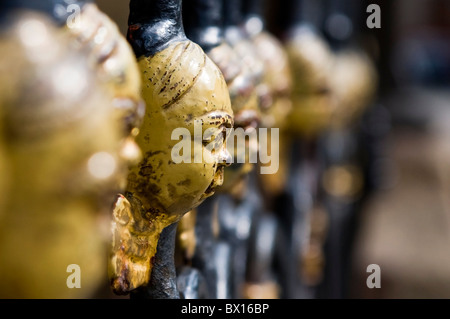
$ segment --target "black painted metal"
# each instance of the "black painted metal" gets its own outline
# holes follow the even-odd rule
[[[164,49],[174,41],[181,41],[186,39],[182,21],[182,0],[130,0],[130,13],[128,23],[129,26],[127,36],[128,40],[132,46],[137,57],[144,56],[150,56]]]
[[[195,226],[195,230],[197,242],[195,253],[192,262],[192,266],[196,269],[204,276],[208,290],[208,294],[209,298],[232,298],[232,292],[231,279],[232,259],[231,250],[229,244],[225,241],[218,237],[214,230],[214,220],[218,207],[217,196],[204,201],[197,209],[197,221]]]
[[[59,25],[63,25],[67,22],[67,18],[74,12],[68,7],[75,4],[81,7],[87,3],[93,2],[93,0],[72,1],[64,0],[38,0],[40,1],[32,0],[2,0],[0,3],[0,20],[6,18],[8,14],[14,11],[24,9],[40,12],[46,14],[50,17]]]
[[[205,52],[207,52],[213,48],[221,44],[223,40],[223,32],[222,27],[223,23],[222,12],[222,0],[184,0],[183,5],[183,21],[186,34],[192,41],[200,45]]]
[[[222,0],[223,2],[223,13],[224,23],[225,27],[232,26],[238,26],[242,24],[244,20],[243,12],[242,9],[243,5],[242,0]]]
[[[200,271],[205,278],[210,296],[212,298],[216,298],[215,290],[216,291],[217,276],[215,266],[211,261],[211,256],[213,256],[215,247],[215,238],[213,228],[213,212],[216,202],[214,198],[207,198],[197,209],[197,221],[195,227],[195,232],[197,243],[194,256],[192,262],[192,266]]]
[[[383,156],[383,151],[380,147],[389,128],[389,119],[382,107],[376,104],[369,106],[359,125],[350,126],[340,130],[330,131],[321,142],[327,168],[336,165],[353,165],[361,169],[365,187],[360,197],[348,202],[325,193],[323,200],[327,207],[330,219],[330,227],[325,247],[326,263],[324,280],[318,288],[317,298],[345,298],[349,296],[349,286],[353,248],[361,214],[361,207],[365,201],[379,185],[374,176],[373,170],[379,170],[375,175],[381,176],[379,169],[373,166],[374,161]],[[327,0],[326,20],[323,26],[323,30],[330,45],[336,52],[345,49],[354,48],[361,49],[360,36],[367,28],[365,24],[365,3],[361,1]],[[333,26],[328,24],[332,16],[347,19],[352,31],[345,37],[337,38],[332,34]],[[374,125],[375,120],[378,124]]]
[[[252,233],[248,245],[249,246],[248,253],[246,275],[246,280],[251,283],[264,283],[270,281],[277,281],[279,277],[275,271],[277,242],[278,241],[279,231],[278,219],[272,214],[261,214],[254,219]],[[268,243],[263,245],[262,243]]]
[[[243,5],[243,10],[244,16],[257,16],[261,18],[262,19],[264,19],[264,15],[265,9],[267,2],[267,0],[244,0]]]
[[[289,29],[297,26],[303,24],[307,24],[317,29],[321,29],[325,13],[325,5],[324,0],[288,0],[285,4],[283,8],[281,13],[285,29]]]
[[[175,240],[178,223],[174,223],[163,230],[158,241],[157,250],[156,254],[154,258],[153,267],[150,280],[147,286],[138,288],[130,293],[130,298],[135,299],[179,299],[180,297],[177,287],[177,281],[174,257],[175,247]]]
[[[130,13],[128,23],[129,27],[127,37],[137,57],[143,56],[150,56],[165,49],[173,42],[186,40],[182,20],[182,0],[130,0]],[[177,281],[174,257],[175,249],[175,241],[177,222],[165,228],[162,233],[158,242],[157,251],[154,260],[150,282],[146,287],[142,287],[138,289],[130,294],[130,298],[175,299],[181,298],[177,289]]]
[[[366,195],[377,188],[373,163],[381,155],[377,152],[380,139],[377,129],[366,125],[364,132],[352,130],[333,132],[319,141],[319,148],[310,149],[312,144],[300,140],[293,147],[292,164],[290,183],[285,193],[277,199],[276,216],[265,213],[254,180],[249,185],[249,195],[238,201],[225,194],[217,195],[207,200],[199,207],[196,227],[197,247],[191,266],[184,266],[176,273],[174,259],[176,224],[169,226],[162,232],[154,260],[154,266],[149,284],[130,293],[131,298],[173,299],[230,298],[242,298],[240,287],[246,281],[262,282],[266,280],[278,280],[283,288],[281,298],[342,298],[347,296],[351,253],[358,222],[358,209],[361,201],[346,203],[325,194],[308,181],[308,174],[318,181],[324,160],[326,166],[348,164],[365,165],[367,186]],[[130,9],[128,39],[137,56],[150,56],[164,49],[172,42],[186,39],[184,28],[189,38],[198,44],[206,51],[221,43],[223,39],[223,27],[239,27],[247,16],[257,16],[264,20],[264,0],[185,0],[183,11],[180,0],[130,0]],[[285,27],[289,28],[304,24],[309,24],[323,31],[332,47],[337,50],[354,43],[363,20],[362,16],[365,11],[360,1],[336,0],[290,0],[282,3]],[[314,200],[324,202],[329,213],[331,227],[325,248],[327,260],[325,271],[325,279],[318,289],[304,286],[298,275],[298,262],[305,222]],[[62,25],[71,13],[67,11],[68,5],[75,2],[64,0],[2,0],[0,4],[0,22],[9,12],[24,8],[46,13]],[[346,38],[334,38],[327,28],[328,18],[339,15],[349,18],[353,30]],[[217,208],[220,222],[218,235],[213,230],[213,212]],[[354,146],[362,143],[356,138],[363,138],[368,148],[361,150]],[[249,222],[248,232],[243,235],[242,224]],[[262,237],[270,244],[258,249]],[[368,152],[365,156],[366,162],[361,161],[361,152]],[[76,1],[81,6],[92,1]]]
[[[322,30],[333,49],[337,50],[349,45],[353,45],[358,38],[360,32],[366,28],[364,16],[366,12],[363,1],[328,0],[327,0],[326,0],[326,7],[324,21],[322,24]],[[349,23],[351,30],[346,36],[340,37],[336,37],[336,29],[347,23]],[[334,17],[335,19],[338,15],[341,19],[341,23],[332,24],[330,19]]]
[[[180,294],[180,299],[209,299],[210,297],[209,291],[206,282],[206,280],[201,272],[197,269],[193,268],[189,266],[183,266],[177,273],[177,287]]]
[[[256,217],[263,212],[262,201],[258,189],[254,172],[250,173],[245,196],[239,200],[227,194],[220,194],[218,197],[220,229],[220,238],[228,244],[232,252],[231,261],[232,267],[230,275],[230,284],[233,298],[243,298],[242,286],[247,280],[248,271],[253,272],[252,268],[249,271],[248,256],[251,250],[256,250],[260,247],[250,246],[252,230],[255,226]]]

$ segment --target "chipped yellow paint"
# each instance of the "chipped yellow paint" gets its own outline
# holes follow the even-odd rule
[[[259,104],[259,100],[256,88],[261,80],[262,72],[260,69],[260,62],[257,58],[248,63],[252,56],[253,48],[250,41],[241,41],[232,46],[225,42],[209,51],[208,55],[223,73],[228,86],[234,115],[235,128],[257,128],[261,119],[261,114]],[[254,169],[254,163],[249,163],[248,158],[245,164],[239,165],[233,164],[233,166],[225,169],[224,183],[218,190],[218,192],[227,192],[239,197],[245,194],[237,190],[245,189],[245,183],[248,173]],[[234,154],[237,153],[235,148]],[[247,146],[247,154],[249,153]]]
[[[143,158],[138,165],[131,167],[125,196],[121,196],[115,206],[113,229],[115,235],[109,273],[113,289],[116,293],[123,294],[148,283],[152,267],[151,261],[156,251],[157,242],[162,229],[177,221],[188,211],[196,207],[205,199],[213,194],[216,187],[222,185],[223,179],[224,160],[230,156],[224,143],[222,149],[212,152],[206,149],[204,143],[193,140],[193,144],[200,143],[203,157],[203,163],[194,163],[194,151],[191,163],[175,164],[171,158],[172,147],[180,141],[170,139],[175,128],[186,128],[194,135],[194,120],[202,120],[204,130],[211,127],[220,130],[233,125],[233,116],[228,89],[222,73],[197,44],[187,40],[172,43],[166,49],[149,57],[142,57],[138,60],[144,85],[142,92],[147,108],[142,127],[136,140],[143,152]],[[120,219],[116,216],[127,216]]]
[[[0,63],[2,88],[6,84],[9,94],[0,94],[3,124],[8,135],[5,140],[6,148],[5,156],[10,172],[9,189],[0,226],[0,271],[3,277],[0,298],[84,298],[92,296],[106,276],[106,258],[108,217],[107,210],[111,205],[106,199],[116,192],[115,174],[103,179],[93,176],[88,168],[89,159],[95,154],[108,154],[114,161],[118,162],[122,138],[121,128],[111,107],[112,96],[105,83],[97,77],[97,71],[91,63],[92,52],[75,44],[65,29],[56,27],[44,16],[37,14],[24,14],[13,20],[7,35],[3,34],[0,40],[0,46],[5,54],[1,60],[8,63]],[[81,267],[81,289],[70,289],[66,286],[67,266],[74,263]],[[29,41],[38,38],[38,42]]]
[[[264,64],[264,72],[262,81],[258,88],[259,94],[261,98],[261,111],[262,115],[261,122],[262,127],[269,127],[279,128],[283,130],[286,124],[286,118],[291,111],[292,107],[291,97],[292,83],[292,77],[289,59],[284,47],[277,39],[268,32],[262,31],[252,38],[256,53]]]
[[[80,23],[73,27],[65,26],[66,31],[73,37],[74,42],[90,52],[90,61],[98,76],[110,92],[113,98],[110,104],[114,109],[116,120],[122,130],[123,138],[118,165],[121,173],[117,181],[120,189],[124,189],[126,185],[126,177],[128,165],[139,161],[142,155],[134,140],[136,130],[140,126],[145,107],[141,97],[141,76],[135,56],[128,42],[121,34],[116,24],[93,3],[87,3],[82,8],[80,15]]]
[[[340,52],[335,56],[333,67],[333,72],[330,73],[330,87],[332,88],[333,100],[335,107],[333,115],[332,127],[337,129],[347,127],[356,121],[370,104],[375,95],[378,82],[377,74],[374,66],[371,60],[361,51],[352,50],[348,49]]]
[[[197,243],[197,239],[195,233],[195,227],[197,216],[197,212],[195,208],[184,215],[180,220],[177,230],[177,249],[179,250],[184,261],[191,261],[194,255]]]
[[[253,36],[252,40],[259,57],[263,62],[265,67],[262,83],[258,86],[259,94],[261,97],[261,127],[272,128],[278,128],[280,136],[278,141],[279,155],[279,168],[277,172],[273,174],[258,174],[260,185],[266,201],[270,202],[275,196],[280,194],[284,189],[287,181],[289,152],[289,137],[286,133],[288,118],[292,111],[292,99],[291,95],[293,80],[289,58],[285,49],[281,42],[272,35],[266,31],[263,31]],[[268,130],[267,148],[272,150],[271,139],[271,130]]]
[[[311,32],[302,30],[296,33],[286,44],[286,48],[292,69],[293,79],[292,95],[293,109],[288,119],[289,130],[296,135],[299,134],[306,137],[315,137],[318,133],[327,128],[331,120],[331,116],[333,111],[333,104],[331,103],[330,88],[328,76],[332,70],[333,56],[332,52],[323,39]]]
[[[260,119],[258,100],[253,72],[243,61],[237,53],[230,45],[225,42],[214,48],[208,52],[208,55],[211,59],[219,68],[222,72],[227,83],[230,95],[231,103],[235,117],[235,127],[244,127],[248,124],[241,120],[240,114],[244,113],[251,114],[251,121],[259,121]]]
[[[289,119],[289,127],[291,132],[312,138],[325,129],[345,127],[355,122],[361,115],[375,94],[378,79],[374,66],[368,57],[361,52],[352,50],[343,50],[334,54],[321,38],[313,32],[300,32],[289,41],[286,47],[291,63],[294,77],[293,96],[293,110]]]

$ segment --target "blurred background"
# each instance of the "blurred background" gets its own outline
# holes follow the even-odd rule
[[[364,201],[360,209],[351,261],[351,272],[346,296],[356,298],[450,298],[450,89],[450,0],[393,0],[377,1],[347,0],[350,6],[357,3],[364,9],[373,2],[381,7],[381,29],[368,29],[363,23],[359,26],[366,39],[363,43],[372,54],[377,65],[380,78],[376,103],[383,113],[376,125],[385,134],[381,144],[383,156],[379,159],[376,188]],[[127,26],[128,1],[97,0],[98,6],[116,21],[125,35]],[[381,268],[381,289],[368,289],[366,285],[367,274],[366,269],[369,264],[378,264]],[[284,5],[274,1],[269,8],[268,27],[276,36],[279,29],[276,19],[271,16]]]

